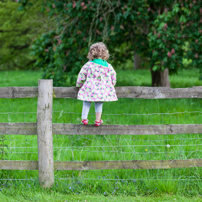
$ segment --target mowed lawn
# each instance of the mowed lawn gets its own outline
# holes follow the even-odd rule
[[[36,86],[38,85],[38,81],[41,77],[42,73],[41,71],[2,71],[0,75],[1,82],[0,83],[0,87],[17,86]],[[151,86],[151,74],[149,70],[116,70],[117,74],[117,82],[116,86]],[[202,80],[199,80],[200,72],[199,74],[199,69],[194,68],[192,69],[185,69],[178,72],[178,74],[170,75],[170,79],[171,87],[174,88],[181,88],[197,86],[201,86],[202,84]],[[74,84],[71,84],[67,82],[65,86],[74,86]]]
[[[44,191],[39,188],[37,179],[38,175],[37,171],[0,171],[0,184],[0,200],[9,201],[104,201],[195,201],[200,201],[201,187],[202,186],[201,179],[202,170],[199,168],[182,168],[178,169],[142,170],[115,170],[81,171],[55,171],[55,186],[49,191]],[[132,136],[128,135],[120,136],[116,135],[104,136],[92,136],[88,135],[84,136],[70,136],[54,135],[54,161],[75,161],[128,160],[155,160],[188,159],[201,158],[202,152],[202,139],[200,134],[183,134],[181,135],[165,135],[157,136],[151,135]],[[119,99],[118,102],[105,103],[103,109],[103,119],[105,124],[126,124],[130,125],[137,124],[149,125],[156,124],[201,124],[202,116],[202,103],[200,99],[162,99],[156,100],[146,99]],[[1,159],[8,160],[38,160],[37,147],[37,136],[5,135],[0,136]],[[26,98],[22,99],[0,99],[0,122],[36,122],[37,102],[37,98]],[[80,120],[82,105],[81,101],[73,99],[54,99],[53,104],[53,123],[71,123],[80,124]],[[13,86],[37,86],[41,73],[38,71],[13,71],[9,72],[2,72],[0,76],[2,82],[0,84],[1,87]],[[126,71],[120,70],[117,73],[117,86],[151,86],[151,81],[150,72],[147,70]],[[198,80],[199,76],[199,69],[183,70],[177,75],[170,75],[171,87],[176,88],[182,88],[196,86],[202,86],[202,81]],[[92,105],[89,116],[90,124],[94,124],[94,107]],[[21,179],[12,182],[11,179]],[[72,86],[68,82],[66,86]]]
[[[0,202],[33,202],[31,201],[38,202],[201,202],[202,200],[201,196],[195,197],[186,197],[177,195],[172,195],[150,196],[129,196],[123,195],[117,196],[113,196],[93,195],[84,194],[78,195],[71,195],[58,192],[60,191],[55,191],[37,190],[39,191],[28,190],[24,189],[23,191],[14,190],[10,190],[10,192],[7,190],[0,193]]]

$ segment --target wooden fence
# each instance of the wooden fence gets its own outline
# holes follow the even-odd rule
[[[165,169],[174,168],[197,167],[202,167],[202,159],[174,160],[162,160],[150,161],[142,160],[120,161],[101,161],[53,162],[53,145],[52,134],[71,135],[156,135],[194,133],[202,133],[202,124],[177,124],[155,125],[103,125],[100,127],[95,127],[91,125],[84,126],[80,124],[70,124],[52,123],[52,98],[76,98],[78,90],[76,87],[53,87],[52,80],[39,80],[39,84],[38,87],[8,87],[0,88],[0,98],[31,98],[38,97],[37,116],[37,123],[0,123],[0,134],[6,135],[10,134],[19,135],[37,135],[38,143],[38,161],[14,161],[0,160],[0,169],[13,170],[38,170],[39,174],[39,181],[42,187],[49,187],[53,185],[54,181],[54,170],[85,170],[108,169]],[[116,87],[117,96],[120,98],[133,98],[154,99],[177,98],[202,98],[202,88],[200,85],[199,87],[176,89],[161,87]]]

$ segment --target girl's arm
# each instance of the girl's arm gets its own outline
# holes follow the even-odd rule
[[[76,87],[82,87],[84,83],[86,80],[87,75],[88,71],[88,67],[87,62],[81,69],[78,76],[76,84]]]
[[[116,73],[112,66],[110,64],[110,74],[113,87],[114,85],[115,87],[116,81]]]

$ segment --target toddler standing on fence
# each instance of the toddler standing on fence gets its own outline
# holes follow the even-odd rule
[[[89,60],[81,69],[77,80],[76,87],[80,87],[78,94],[78,99],[83,101],[82,115],[82,119],[81,123],[85,125],[89,124],[87,119],[90,107],[92,102],[95,102],[95,111],[96,115],[95,126],[99,126],[104,122],[101,118],[103,102],[116,101],[118,100],[116,94],[114,87],[116,83],[116,73],[111,65],[105,61],[109,58],[109,53],[104,43],[100,42],[94,44],[91,46],[87,57]]]

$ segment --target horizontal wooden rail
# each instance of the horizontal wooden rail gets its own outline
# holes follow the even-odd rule
[[[14,161],[4,160],[0,160],[0,169],[5,170],[38,170],[38,161]]]
[[[164,169],[177,168],[198,167],[202,167],[202,159],[190,159],[186,160],[160,160],[154,161],[142,160],[122,161],[93,161],[69,162],[55,162],[54,165],[54,169],[57,170],[84,170],[113,169]]]
[[[124,87],[115,87],[118,98],[134,98],[153,99],[174,98],[202,98],[202,86],[200,86],[189,88],[177,88],[175,89],[163,87],[147,87],[128,86]],[[0,90],[0,98],[33,98],[38,96],[38,87],[1,87]],[[77,98],[78,88],[74,87],[54,87],[53,90],[53,97],[56,98]]]
[[[143,160],[121,161],[70,161],[66,162],[58,161],[54,162],[54,170],[96,170],[103,169],[101,170],[108,169],[163,169],[180,168],[201,167],[202,167],[202,159],[190,159],[186,160],[158,160],[154,161],[150,160]],[[5,170],[38,170],[38,161],[13,161],[1,160],[0,163],[0,169]]]
[[[150,160],[112,161],[82,161],[54,162],[53,159],[52,134],[71,135],[156,135],[189,134],[197,133],[202,135],[202,124],[184,124],[150,125],[103,125],[97,128],[93,125],[89,125],[85,126],[80,124],[52,123],[52,98],[77,98],[78,88],[74,87],[57,87],[53,88],[52,84],[52,80],[39,80],[39,87],[8,87],[0,88],[0,98],[34,98],[38,97],[37,120],[37,123],[0,123],[0,135],[5,135],[9,134],[14,135],[37,135],[38,147],[38,161],[14,161],[0,160],[0,169],[7,170],[38,170],[39,176],[39,182],[42,187],[51,187],[54,182],[54,170],[83,170],[116,169],[164,169],[177,168],[202,167],[202,159],[174,160],[158,160],[154,161]],[[127,87],[116,87],[117,98],[132,98],[153,99],[176,98],[202,98],[202,86],[190,88],[176,88],[176,89],[161,87],[140,87],[131,86]]]
[[[53,124],[53,134],[70,135],[151,135],[180,134],[201,133],[202,133],[202,124],[180,124],[160,125],[102,125],[102,126],[98,128],[93,125],[89,125],[85,126],[78,124],[61,124],[57,123],[59,124]]]
[[[195,87],[189,88],[178,88],[174,89],[165,87],[144,87],[130,86],[127,86],[123,87],[115,87],[118,98],[135,98],[152,99],[173,98],[202,98],[202,86]],[[66,87],[55,87],[54,90],[54,97],[57,98],[76,98],[77,96],[78,88],[74,87],[64,88]]]
[[[36,135],[37,133],[37,124],[35,123],[0,123],[0,135],[6,135],[10,134],[17,135]]]
[[[38,87],[1,87],[0,90],[0,98],[31,98],[38,97]]]
[[[73,124],[53,123],[53,134],[66,135],[149,135],[184,134],[191,134],[195,133],[200,134],[202,133],[202,124],[178,124],[158,125],[103,125],[100,127],[96,127],[93,125],[89,125],[85,126],[80,124]],[[0,135],[12,134],[17,135],[36,135],[37,133],[37,124],[35,123],[0,123]]]
[[[15,135],[37,135],[37,123],[0,123],[0,135],[14,134]]]

